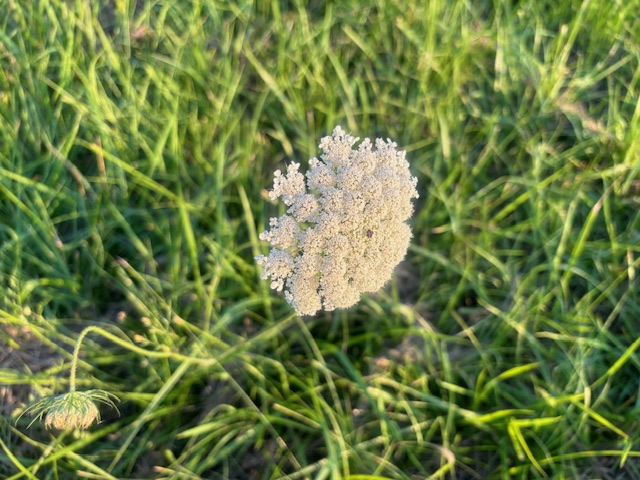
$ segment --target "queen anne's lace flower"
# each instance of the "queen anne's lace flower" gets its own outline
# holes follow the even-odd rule
[[[116,396],[103,390],[94,390],[82,392],[73,390],[65,394],[46,397],[26,409],[18,418],[25,414],[30,414],[34,416],[30,426],[37,420],[44,420],[45,426],[61,430],[73,429],[85,430],[95,422],[100,422],[100,414],[96,403],[102,403],[117,409],[113,400],[118,400]]]
[[[404,151],[396,151],[397,144],[389,140],[376,139],[374,149],[370,139],[365,139],[356,150],[353,145],[360,139],[347,134],[337,125],[332,135],[323,138],[319,146],[323,154],[309,161],[310,170],[304,175],[299,172],[299,163],[290,163],[284,176],[279,170],[274,173],[274,185],[269,197],[274,200],[281,197],[288,208],[287,213],[279,218],[270,218],[270,229],[260,234],[260,239],[272,245],[269,256],[256,256],[257,263],[263,267],[261,278],[271,278],[271,287],[280,291],[285,290],[285,297],[299,315],[311,315],[321,308],[328,310],[350,307],[359,301],[361,293],[377,291],[388,281],[396,265],[404,258],[412,235],[406,221],[413,213],[412,199],[418,197],[416,189],[417,179],[410,174]]]

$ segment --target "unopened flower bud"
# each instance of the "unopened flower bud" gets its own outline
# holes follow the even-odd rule
[[[23,414],[27,413],[33,415],[35,419],[28,425],[30,426],[37,420],[44,421],[45,428],[53,428],[61,430],[85,430],[95,422],[100,422],[100,414],[96,403],[102,403],[117,409],[113,400],[118,400],[114,395],[102,390],[91,390],[84,392],[74,391],[60,395],[45,397],[35,404],[26,409]]]

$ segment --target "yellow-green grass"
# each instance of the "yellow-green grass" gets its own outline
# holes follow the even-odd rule
[[[639,412],[640,250],[640,9],[635,2],[600,0],[390,1],[272,1],[166,0],[160,1],[0,0],[0,395],[0,478],[259,479],[640,478]],[[280,211],[265,195],[275,169],[316,155],[318,141],[338,124],[358,137],[390,137],[405,148],[421,194],[413,220],[414,242],[393,281],[380,294],[364,297],[356,308],[301,319],[260,277],[253,256],[267,251],[257,236]],[[93,324],[136,346],[133,350],[91,335],[83,343],[78,372],[78,390],[101,389],[120,397],[119,413],[102,408],[102,422],[83,433],[50,430],[19,415],[33,400],[67,391],[73,345],[81,330]]]

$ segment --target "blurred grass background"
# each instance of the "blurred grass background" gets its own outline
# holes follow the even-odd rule
[[[260,479],[640,478],[639,414],[640,236],[640,5],[619,0],[389,1],[167,1],[0,0],[0,308],[0,478]],[[358,137],[390,137],[405,148],[422,197],[416,202],[413,245],[388,288],[351,309],[300,319],[260,278],[252,256],[267,250],[256,236],[282,208],[267,201],[274,169],[315,156],[319,139],[339,124]],[[102,388],[119,396],[121,415],[104,409],[102,423],[83,433],[49,431],[16,418],[31,400],[67,390],[71,350],[81,328],[97,324],[151,351],[169,350],[193,358],[218,359],[212,366],[143,357],[94,337],[85,341],[78,379],[80,389]]]

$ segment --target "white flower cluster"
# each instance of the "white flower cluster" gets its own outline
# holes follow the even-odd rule
[[[374,149],[371,140],[365,139],[356,150],[352,148],[359,139],[348,134],[338,125],[332,135],[323,138],[319,146],[323,154],[309,161],[310,168],[304,176],[299,170],[300,163],[290,163],[284,176],[279,170],[274,173],[274,187],[269,193],[271,199],[281,198],[288,207],[287,213],[279,218],[270,218],[270,229],[260,234],[260,239],[268,242],[272,247],[268,256],[256,256],[257,263],[263,267],[261,279],[271,278],[271,288],[281,291],[285,288],[285,297],[299,315],[311,315],[320,309],[330,310],[350,307],[359,301],[361,293],[378,291],[389,279],[396,265],[404,258],[412,235],[410,228],[405,222],[413,213],[412,199],[419,197],[416,189],[417,179],[410,174],[404,151],[396,151],[397,144],[389,140],[376,139]]]

